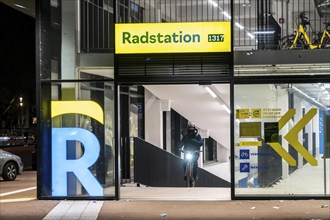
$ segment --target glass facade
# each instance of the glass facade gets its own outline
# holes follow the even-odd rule
[[[328,8],[324,8],[321,1],[269,1],[254,0],[248,1],[202,0],[125,0],[39,1],[37,2],[38,54],[39,63],[37,76],[39,116],[38,163],[38,198],[119,198],[119,182],[131,181],[134,176],[133,136],[152,141],[158,134],[156,139],[164,149],[173,148],[165,135],[172,132],[169,123],[161,127],[162,120],[166,121],[169,115],[160,111],[160,99],[155,95],[157,91],[145,94],[146,88],[154,84],[187,84],[199,86],[199,94],[207,94],[201,86],[212,85],[220,98],[226,93],[225,107],[231,106],[231,112],[224,109],[226,125],[223,120],[214,127],[221,127],[220,135],[210,132],[210,138],[223,135],[219,142],[225,141],[223,149],[212,140],[207,145],[205,160],[215,162],[231,158],[231,187],[233,197],[291,197],[302,196],[311,197],[329,195],[329,129],[330,86],[326,78],[330,69],[328,46],[330,37],[325,37],[322,46],[311,48],[309,43],[299,39],[297,46],[291,47],[294,43],[292,37],[299,26],[299,20],[305,22],[308,16],[310,25],[304,30],[314,46],[321,42],[320,32],[327,30],[322,23],[329,18]],[[195,53],[125,54],[121,56],[115,53],[115,23],[144,23],[211,22],[231,21],[231,42],[233,51],[226,53]],[[148,113],[151,103],[156,103],[157,123]],[[203,124],[205,120],[200,119],[206,137],[211,126]],[[211,102],[203,102],[203,107],[211,109]],[[226,89],[221,90],[217,83],[227,85]],[[123,158],[120,165],[119,158]]]
[[[103,82],[87,81],[85,82],[63,83],[52,83],[51,106],[51,134],[52,144],[43,147],[43,152],[50,152],[48,160],[43,160],[43,167],[49,167],[51,161],[51,182],[48,189],[43,188],[48,193],[42,196],[60,197],[101,196],[115,196],[115,158],[114,137],[115,133],[114,128],[114,87],[113,82]],[[102,194],[98,194],[95,189],[98,185],[101,190]]]
[[[235,122],[234,126],[235,152],[235,196],[287,196],[291,197],[313,195],[329,195],[329,171],[330,165],[328,156],[323,153],[326,146],[324,129],[327,125],[324,119],[328,113],[330,84],[316,83],[307,83],[305,84],[259,84],[235,85],[234,90]],[[318,100],[312,99],[311,95],[318,96]]]

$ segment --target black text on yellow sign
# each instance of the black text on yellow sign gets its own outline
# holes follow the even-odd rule
[[[176,53],[199,52],[231,52],[231,33],[230,29],[231,27],[230,22],[181,22],[177,23],[156,23],[122,24],[115,24],[115,34],[116,38],[115,47],[116,54],[130,54],[153,53]]]
[[[248,119],[249,117],[249,109],[236,109],[236,119]]]

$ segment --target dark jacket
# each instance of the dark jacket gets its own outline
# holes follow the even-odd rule
[[[199,150],[202,145],[203,145],[203,141],[200,135],[200,134],[197,133],[197,131],[193,132],[189,132],[183,136],[179,143],[179,148],[180,148],[184,146],[184,149],[195,150]]]

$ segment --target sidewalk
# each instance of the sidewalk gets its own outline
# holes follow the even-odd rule
[[[36,200],[36,171],[25,171],[22,175],[18,176],[17,180],[12,182],[4,181],[0,181],[0,220],[39,220],[66,219],[70,220],[81,219],[89,220],[98,219],[142,219],[244,219],[283,219],[330,220],[330,200],[242,200],[230,201],[230,188],[182,188],[142,187],[138,187],[134,184],[126,184],[120,188],[120,201],[112,201],[106,200],[102,201],[84,200]]]
[[[69,209],[52,216],[48,215],[48,219],[90,219],[103,219],[105,220],[118,219],[211,219],[287,219],[330,220],[330,200],[277,200],[253,201],[249,200],[237,201],[170,201],[132,200],[124,199],[119,201],[65,201],[43,200],[36,200],[24,202],[0,203],[0,220],[18,219],[23,220],[35,220],[42,219],[49,213],[59,204],[70,203]],[[95,217],[90,216],[94,204],[100,204]],[[88,206],[83,206],[83,204],[91,204]],[[79,212],[79,207],[84,209]]]

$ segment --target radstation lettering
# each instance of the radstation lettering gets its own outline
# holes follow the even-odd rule
[[[122,33],[123,39],[123,44],[141,44],[139,43],[145,44],[152,43],[150,44],[159,43],[192,43],[190,42],[196,43],[200,43],[200,35],[198,34],[183,34],[181,30],[178,34],[176,33],[170,34],[172,35],[166,34],[164,35],[160,33],[155,34],[151,34],[148,32],[142,35],[133,35],[129,32],[124,32]]]

